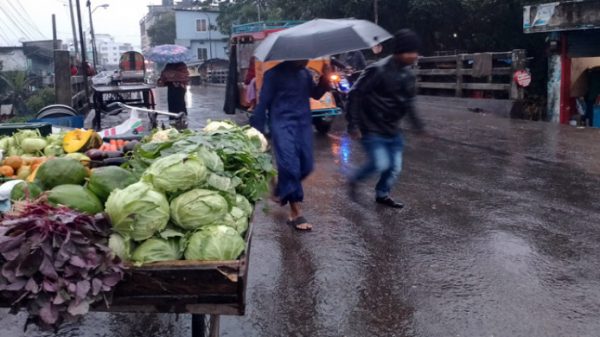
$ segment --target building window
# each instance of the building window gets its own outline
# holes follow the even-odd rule
[[[199,19],[197,20],[196,21],[196,31],[201,32],[205,32],[209,29],[207,29],[207,20],[203,19]]]
[[[198,48],[197,52],[198,54],[198,59],[201,60],[207,60],[208,58],[208,52],[207,48]]]

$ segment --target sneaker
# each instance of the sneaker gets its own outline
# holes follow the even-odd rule
[[[376,198],[376,203],[389,207],[393,208],[400,209],[404,208],[405,205],[403,203],[394,201],[393,199],[388,196],[386,197],[380,197]]]

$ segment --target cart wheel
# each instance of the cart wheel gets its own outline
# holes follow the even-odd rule
[[[192,314],[192,337],[218,337],[219,335],[220,315],[196,315]]]

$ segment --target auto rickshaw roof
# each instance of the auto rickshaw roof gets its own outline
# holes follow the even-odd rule
[[[232,29],[232,33],[233,37],[243,36],[247,35],[251,35],[255,37],[259,37],[254,34],[260,33],[258,34],[263,37],[269,34],[269,33],[289,28],[296,26],[305,22],[306,21],[290,20],[283,20],[279,21],[264,21],[238,25],[233,25]]]

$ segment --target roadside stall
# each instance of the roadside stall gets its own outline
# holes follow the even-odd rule
[[[108,143],[96,131],[79,129],[43,136],[37,131],[25,130],[0,139],[0,149],[6,153],[0,168],[3,179],[11,182],[0,186],[1,204],[5,206],[0,226],[0,306],[10,308],[13,313],[23,310],[28,312],[27,325],[34,324],[42,329],[57,330],[64,323],[73,322],[90,311],[133,313],[192,313],[192,336],[218,336],[220,315],[244,315],[248,265],[252,236],[252,220],[255,202],[268,191],[269,182],[274,175],[267,143],[262,134],[249,127],[241,127],[229,122],[211,122],[202,130],[156,130],[139,141],[126,141],[113,136]]]

